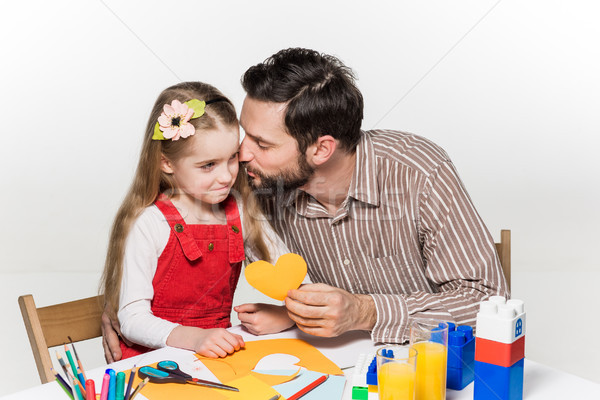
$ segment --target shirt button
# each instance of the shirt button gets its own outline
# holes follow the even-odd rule
[[[174,227],[176,232],[180,233],[184,231],[184,229],[183,225],[178,223]]]
[[[239,229],[236,225],[232,225],[232,229],[234,233],[239,233]]]
[[[213,243],[209,243],[208,246],[208,250],[211,251],[214,249],[214,245]]]
[[[350,264],[350,260],[349,259],[345,259],[343,262],[345,266],[346,264],[346,266]]]

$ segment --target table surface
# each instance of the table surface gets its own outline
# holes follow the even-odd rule
[[[568,398],[581,399],[600,399],[600,384],[548,367],[530,360],[525,360],[524,373],[524,399],[533,400],[564,399]],[[351,396],[353,367],[360,353],[374,353],[376,348],[366,332],[351,332],[336,338],[319,338],[308,335],[296,329],[292,329],[275,335],[255,336],[243,331],[241,327],[237,326],[229,329],[243,336],[246,341],[280,338],[299,338],[312,344],[344,370],[347,380],[343,400],[350,400]],[[59,400],[64,400],[68,398],[56,382],[51,382],[0,398],[4,400],[38,399]],[[130,369],[134,364],[140,365],[147,364],[170,358],[174,353],[180,352],[191,353],[184,350],[169,348],[162,348],[140,356],[134,357],[111,364],[110,367],[118,371]],[[473,399],[473,383],[461,391],[447,390],[447,400]],[[98,388],[103,376],[106,366],[87,371],[88,378],[94,379]],[[135,400],[144,400],[143,392]],[[137,362],[143,357],[143,364]]]

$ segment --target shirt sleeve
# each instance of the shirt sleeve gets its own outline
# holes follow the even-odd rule
[[[398,295],[372,294],[377,314],[377,322],[371,334],[374,341],[383,342],[403,342],[409,339],[411,322],[415,319],[430,318],[474,326],[480,301],[492,295],[508,296],[507,284],[503,274],[493,240],[482,220],[475,209],[452,163],[448,161],[441,164],[429,177],[419,200],[419,218],[416,222],[421,245],[425,274],[434,289],[433,293],[422,291]]]
[[[151,206],[146,209],[135,222],[127,238],[123,262],[123,269],[118,316],[121,326],[121,331],[128,340],[150,348],[158,348],[166,346],[167,339],[171,332],[178,324],[154,316],[151,310],[151,301],[154,295],[152,282],[157,266],[158,259],[163,251],[169,239],[170,227],[156,206]]]

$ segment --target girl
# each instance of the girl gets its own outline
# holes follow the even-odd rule
[[[198,82],[186,82],[169,87],[160,94],[152,110],[146,130],[138,166],[132,185],[117,214],[112,229],[103,278],[104,293],[109,317],[114,320],[116,314],[121,324],[121,333],[135,344],[130,346],[121,340],[123,358],[166,345],[188,349],[209,357],[223,357],[245,346],[242,338],[223,329],[230,326],[232,300],[245,252],[253,259],[269,260],[288,251],[263,219],[249,217],[261,215],[258,206],[238,165],[239,129],[234,106],[220,91],[210,85]]]

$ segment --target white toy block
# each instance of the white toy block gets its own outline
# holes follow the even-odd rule
[[[367,382],[367,374],[369,366],[376,355],[374,353],[368,354],[361,353],[358,358],[357,362],[354,369],[354,373],[352,379],[352,386],[368,387]]]
[[[526,315],[523,301],[515,299],[507,301],[502,296],[493,296],[487,301],[481,302],[480,306],[480,310],[477,315],[476,326],[476,337],[503,343],[510,344],[514,342],[525,335],[526,329]]]

